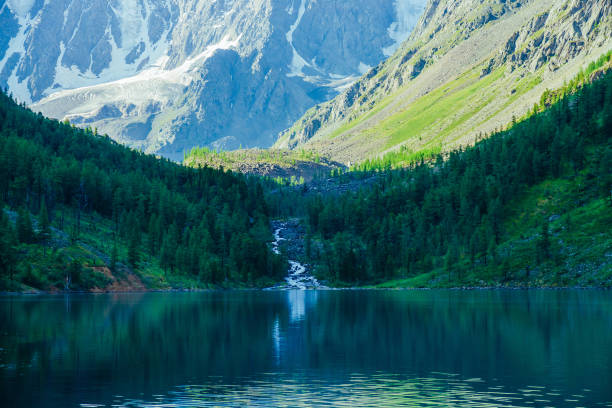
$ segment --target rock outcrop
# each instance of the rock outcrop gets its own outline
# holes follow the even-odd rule
[[[414,151],[435,146],[448,149],[458,145],[473,142],[474,136],[510,122],[512,115],[521,115],[539,99],[543,89],[559,86],[587,64],[612,48],[612,3],[608,0],[429,0],[424,13],[409,38],[392,57],[375,67],[336,98],[312,108],[289,129],[280,135],[275,147],[288,148],[305,145],[344,163],[357,161],[378,155],[404,144]],[[450,95],[456,95],[460,102],[448,108],[441,108]],[[473,92],[465,95],[465,87],[471,87]],[[414,122],[420,114],[419,124]]]
[[[407,37],[424,8],[425,0],[357,0],[336,2],[309,0],[9,0],[0,7],[0,86],[7,87],[15,96],[47,115],[106,132],[118,141],[180,160],[183,151],[195,145],[231,148],[272,145],[277,133],[288,126],[312,106],[336,95],[364,72],[394,52]]]

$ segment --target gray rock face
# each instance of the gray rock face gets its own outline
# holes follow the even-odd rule
[[[287,127],[309,108],[336,95],[365,72],[393,53],[408,36],[425,7],[425,0],[227,0],[7,0],[0,9],[0,86],[7,87],[19,99],[50,116],[97,128],[123,143],[178,159],[184,151],[195,145],[226,148],[270,146],[278,132]]]
[[[275,146],[279,148],[294,148],[301,146],[320,151],[343,163],[359,161],[385,153],[403,145],[415,151],[436,144],[446,149],[473,142],[475,134],[491,132],[494,128],[509,123],[513,115],[521,116],[537,101],[545,87],[556,88],[575,75],[578,70],[612,48],[612,3],[608,0],[430,0],[407,41],[389,58],[382,62],[335,98],[312,108],[290,128],[281,134]],[[400,120],[394,121],[394,117],[411,109],[414,103],[432,92],[446,88],[461,76],[472,75],[471,84],[476,84],[472,71],[481,72],[480,79],[490,79],[490,101],[486,102],[465,98],[435,123],[426,128],[403,128]],[[451,126],[446,120],[454,116],[467,118],[464,125]],[[519,99],[511,97],[518,87],[523,93]],[[392,137],[401,128],[405,138]],[[498,79],[491,79],[493,71],[502,72]],[[470,104],[481,107],[470,110],[461,110]],[[477,94],[482,95],[488,90],[484,84]],[[522,81],[532,80],[531,84],[519,86]],[[434,117],[438,112],[429,112]]]
[[[612,37],[612,29],[610,25],[610,17],[612,13],[612,3],[605,1],[596,1],[574,0],[575,1],[556,4],[551,10],[535,16],[520,30],[515,32],[508,40],[505,46],[489,63],[489,67],[493,68],[509,62],[510,71],[525,68],[533,73],[548,63],[550,71],[555,71],[582,52],[592,46],[600,46]]]

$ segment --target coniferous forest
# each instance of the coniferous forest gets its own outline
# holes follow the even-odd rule
[[[262,185],[254,179],[208,168],[193,169],[126,148],[95,132],[45,118],[16,103],[3,92],[0,96],[0,206],[7,208],[0,213],[0,269],[6,286],[16,279],[38,289],[65,288],[83,289],[106,286],[109,277],[96,272],[96,267],[107,267],[119,274],[139,269],[154,272],[147,286],[155,286],[175,276],[184,276],[199,286],[229,282],[244,282],[250,285],[282,279],[285,270],[283,260],[269,251],[266,243],[270,238],[268,211],[263,195]]]
[[[109,287],[115,280],[133,283],[121,289],[188,287],[267,287],[283,279],[287,270],[286,258],[271,251],[271,217],[281,215],[304,216],[307,229],[304,258],[319,279],[340,286],[378,284],[420,286],[515,284],[565,285],[610,283],[610,267],[604,260],[611,243],[612,128],[612,74],[599,72],[570,85],[562,92],[548,92],[527,117],[469,147],[442,154],[421,155],[417,162],[403,168],[356,168],[335,178],[365,179],[376,177],[377,182],[343,194],[312,193],[300,186],[284,186],[262,179],[209,168],[190,168],[118,145],[106,136],[42,117],[4,94],[0,95],[0,204],[0,264],[3,288],[19,290],[19,283],[42,290],[86,290]],[[136,273],[142,283],[129,278]]]
[[[610,281],[612,267],[604,258],[611,245],[612,215],[612,73],[599,73],[593,83],[583,80],[569,83],[561,93],[547,92],[528,118],[482,140],[473,147],[456,150],[445,156],[439,154],[430,162],[421,161],[407,168],[384,173],[383,181],[373,188],[337,197],[314,196],[308,204],[307,216],[310,233],[308,248],[312,261],[318,264],[320,277],[345,284],[377,283],[402,279],[417,286],[501,283],[509,281],[528,280],[537,274],[542,284],[567,284],[587,271],[572,269],[572,262],[580,252],[600,248],[599,265],[593,265],[592,285]],[[569,196],[562,213],[538,212],[537,200],[558,200],[563,194]],[[507,231],[521,206],[538,231],[530,237],[525,226],[514,226],[514,231]],[[580,233],[588,235],[586,242],[563,242],[563,236],[572,239]],[[572,221],[573,214],[581,218]],[[544,190],[540,195],[536,187]]]
[[[342,1],[86,0],[7,0],[0,3],[0,408],[7,407],[354,407],[612,407],[612,33],[612,0],[346,0]]]

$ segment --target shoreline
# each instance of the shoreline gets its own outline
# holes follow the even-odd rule
[[[58,291],[14,292],[0,291],[0,296],[38,296],[93,295],[137,294],[158,293],[186,293],[209,292],[278,292],[301,291],[307,292],[332,291],[520,291],[539,290],[537,291],[552,290],[562,291],[569,290],[593,290],[612,291],[612,288],[603,286],[590,286],[586,287],[580,286],[554,287],[550,286],[534,287],[517,286],[515,287],[476,287],[422,288],[407,288],[403,287],[389,288],[363,287],[343,287],[337,288],[329,287],[317,289],[263,288],[195,289],[157,289],[138,291],[72,291],[68,292]]]

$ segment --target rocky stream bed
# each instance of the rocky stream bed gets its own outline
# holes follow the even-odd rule
[[[299,219],[289,219],[287,220],[276,220],[272,222],[272,226],[274,233],[274,240],[272,244],[272,250],[277,254],[281,254],[281,246],[286,252],[289,259],[289,269],[284,284],[280,284],[270,289],[295,289],[299,290],[316,289],[322,289],[324,288],[314,276],[309,272],[309,266],[298,261],[304,254],[304,245],[303,243],[304,231]]]

